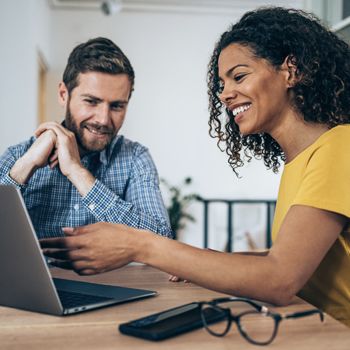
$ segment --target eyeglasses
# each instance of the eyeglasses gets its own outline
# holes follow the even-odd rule
[[[324,319],[324,315],[320,310],[314,309],[283,315],[271,311],[265,306],[259,304],[249,299],[243,298],[237,298],[232,297],[228,298],[222,298],[214,299],[209,302],[200,302],[202,322],[205,328],[212,335],[219,337],[225,336],[231,328],[232,322],[235,322],[240,333],[248,342],[257,345],[267,345],[271,343],[276,336],[280,322],[285,319],[299,318],[316,314],[320,315],[319,316],[322,323]],[[237,313],[232,313],[231,308],[237,309]]]

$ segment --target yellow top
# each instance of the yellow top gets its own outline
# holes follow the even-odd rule
[[[338,213],[350,218],[350,125],[342,125],[333,128],[323,134],[312,144],[285,166],[280,185],[271,239],[275,240],[282,223],[291,205],[305,205]],[[312,276],[299,293],[300,297],[319,308],[350,327],[350,225],[348,224],[326,255]]]

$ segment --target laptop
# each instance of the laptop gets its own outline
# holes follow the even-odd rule
[[[137,289],[54,278],[52,278],[44,257],[41,251],[39,243],[20,191],[15,186],[0,185],[0,305],[55,315],[67,315],[111,305],[140,299],[156,295],[155,291]]]

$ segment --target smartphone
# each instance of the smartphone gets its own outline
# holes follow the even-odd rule
[[[162,340],[203,327],[203,322],[201,316],[201,309],[199,303],[194,302],[170,309],[122,324],[118,327],[121,333],[149,340]],[[213,315],[213,322],[218,321],[218,315]]]

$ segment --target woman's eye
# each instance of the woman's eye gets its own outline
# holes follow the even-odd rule
[[[224,83],[223,82],[219,82],[218,89],[218,93],[221,94],[223,92],[224,88]]]
[[[245,74],[239,74],[235,76],[234,75],[234,79],[237,83],[238,82],[247,75]]]

